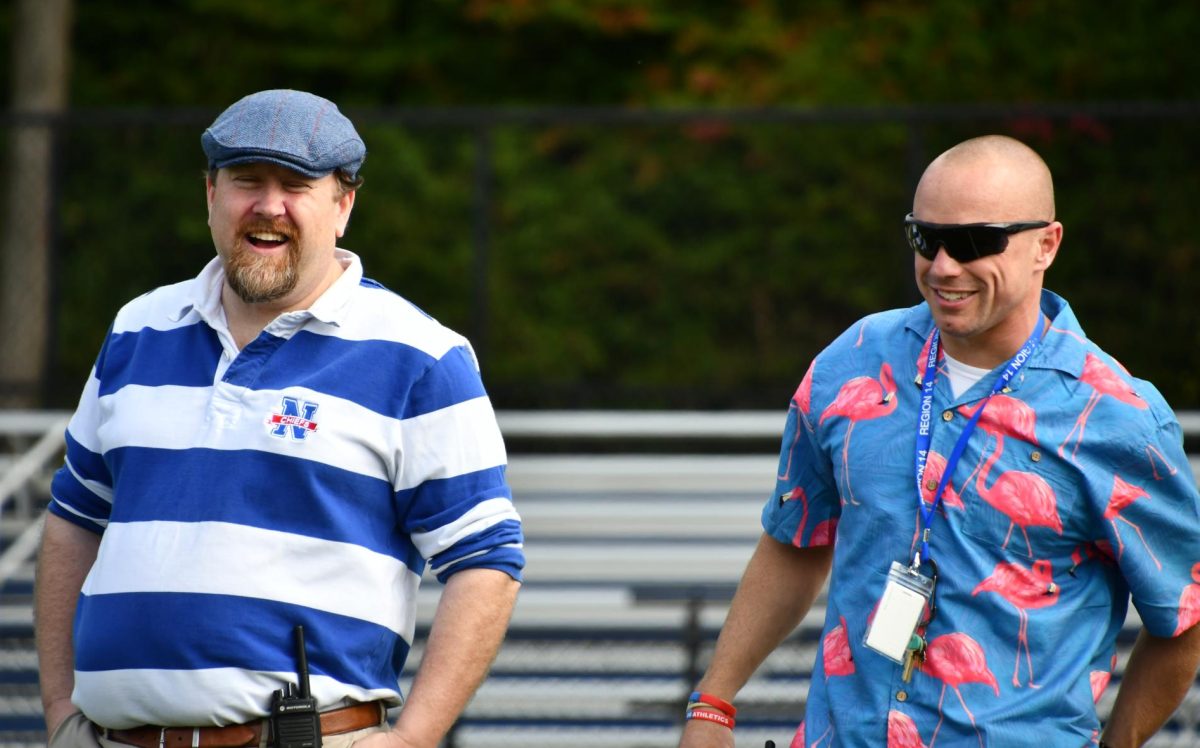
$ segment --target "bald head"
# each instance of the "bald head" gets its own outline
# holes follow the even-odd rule
[[[1024,143],[1007,136],[987,135],[962,142],[938,156],[926,169],[915,192],[913,211],[918,219],[936,223],[964,223],[1033,220],[1055,220],[1053,183],[1049,169],[1041,157]]]

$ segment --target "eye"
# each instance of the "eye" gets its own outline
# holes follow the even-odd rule
[[[307,181],[301,181],[293,180],[291,181],[284,182],[284,188],[290,192],[304,192],[312,189],[312,184]]]

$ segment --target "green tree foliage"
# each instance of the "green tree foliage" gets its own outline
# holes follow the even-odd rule
[[[213,254],[204,219],[200,132],[220,109],[248,92],[271,87],[303,88],[333,98],[357,121],[369,146],[366,180],[344,245],[363,255],[369,274],[476,340],[498,406],[777,407],[785,404],[812,355],[853,320],[876,309],[917,301],[899,227],[921,167],[942,148],[983,131],[1015,134],[1043,152],[1055,173],[1066,242],[1047,284],[1070,298],[1089,333],[1138,375],[1154,380],[1177,407],[1200,407],[1199,350],[1190,300],[1200,297],[1197,244],[1188,203],[1194,193],[1200,63],[1192,52],[1200,5],[1141,1],[1103,7],[1079,1],[967,3],[956,0],[815,0],[807,3],[652,0],[293,0],[289,2],[96,0],[78,3],[72,103],[78,114],[63,134],[57,372],[50,404],[70,405],[118,304],[156,285],[188,278]],[[489,171],[486,296],[476,296],[476,176],[482,156]]]

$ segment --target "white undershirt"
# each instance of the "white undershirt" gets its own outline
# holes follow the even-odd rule
[[[944,354],[948,374],[953,396],[956,398],[969,389],[977,382],[993,370],[985,369],[968,365],[953,358],[947,354]]]

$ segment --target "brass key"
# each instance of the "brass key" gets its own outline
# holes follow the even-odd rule
[[[918,635],[914,633],[905,654],[902,674],[902,678],[905,683],[910,681],[914,667],[919,667],[923,662],[926,643],[924,639]]]
[[[902,675],[902,680],[906,683],[910,681],[916,658],[915,656],[916,650],[912,649],[907,649],[904,656]]]

